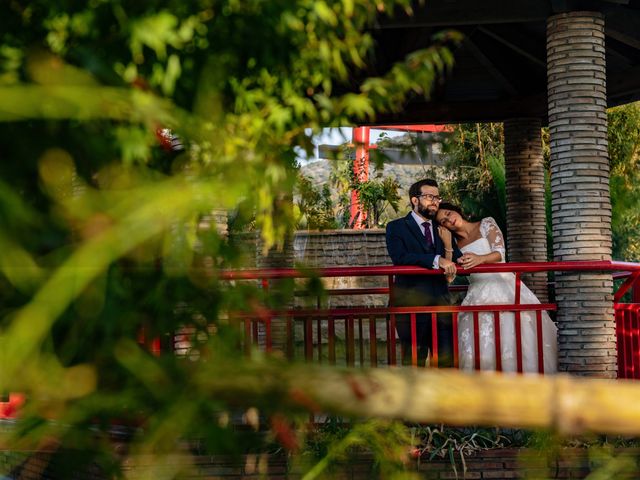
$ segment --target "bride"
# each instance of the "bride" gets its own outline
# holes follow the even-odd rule
[[[463,255],[458,261],[466,270],[484,263],[505,263],[506,252],[502,233],[493,218],[487,217],[478,222],[470,222],[465,219],[460,208],[452,204],[441,203],[435,220],[440,224],[439,233],[444,243],[450,247],[452,233]],[[504,273],[479,273],[470,275],[468,292],[461,305],[515,304],[515,274],[508,272]],[[522,366],[524,372],[538,372],[538,364],[536,314],[532,311],[522,311],[521,316]],[[478,316],[479,322],[479,331],[480,363],[481,370],[496,370],[496,355],[493,312],[480,312]],[[502,371],[517,372],[515,329],[515,314],[511,312],[500,312],[500,339]],[[467,312],[459,315],[458,335],[459,349],[459,365],[461,369],[472,370],[474,366],[474,338],[473,313]],[[557,369],[557,328],[547,313],[542,311],[542,328],[544,368],[544,373],[555,373]],[[539,300],[531,290],[521,283],[520,304],[540,304]]]

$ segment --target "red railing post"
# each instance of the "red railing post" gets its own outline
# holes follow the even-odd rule
[[[437,315],[435,312],[431,314],[432,346],[432,359],[431,366],[434,368],[438,368],[438,338],[437,319]]]
[[[373,367],[377,367],[377,337],[376,318],[373,316],[371,316],[369,322],[369,330],[370,352],[369,350],[370,358],[370,365]]]
[[[151,352],[154,356],[160,356],[162,351],[162,348],[161,341],[160,337],[156,337],[151,340],[150,348]]]
[[[359,351],[360,367],[364,369],[364,344],[363,325],[363,321],[362,317],[358,317],[358,329],[359,337],[358,341]]]
[[[494,325],[495,341],[496,363],[496,371],[502,371],[502,363],[501,340],[501,321],[500,312],[495,311],[494,314]]]
[[[328,351],[329,363],[334,366],[336,362],[335,337],[335,321],[333,316],[329,316],[328,321]]]
[[[390,314],[387,318],[386,327],[387,325],[387,343],[388,361],[388,365],[396,365],[396,347],[395,343],[396,323],[395,314]],[[394,275],[388,275],[387,280],[389,292],[389,298],[388,305],[393,306],[394,304]]]
[[[347,366],[354,366],[355,362],[355,343],[354,320],[353,315],[349,315],[346,319],[346,335],[345,335],[347,342]]]
[[[308,316],[304,316],[304,337],[305,361],[313,361],[313,329],[312,318]]]
[[[640,320],[637,314],[637,309],[635,313],[632,306],[628,311],[630,320],[632,335],[631,334],[632,344],[631,353],[632,377],[630,377],[635,379],[640,378],[640,360],[637,355],[640,351]]]
[[[542,311],[538,310],[536,313],[536,328],[537,346],[538,368],[538,373],[544,374],[544,361],[543,340],[542,317]]]
[[[412,338],[407,347],[406,357],[411,359],[411,364],[417,365],[420,354],[417,337],[418,321],[430,314],[432,332],[431,357],[434,364],[438,362],[437,313],[452,312],[454,366],[459,366],[459,312],[466,312],[473,316],[475,357],[472,362],[474,368],[481,369],[480,327],[485,327],[485,312],[492,312],[495,331],[496,370],[504,369],[501,348],[502,341],[501,312],[514,312],[516,333],[517,371],[523,371],[523,312],[535,311],[536,345],[526,345],[538,350],[537,369],[544,373],[545,361],[543,322],[542,312],[555,310],[555,306],[550,304],[521,305],[521,273],[544,271],[619,271],[617,278],[628,277],[614,297],[616,313],[619,368],[620,377],[640,377],[640,319],[638,315],[640,303],[640,264],[621,262],[597,261],[486,264],[475,268],[472,273],[514,272],[515,276],[515,296],[512,304],[500,305],[401,307],[394,307],[392,295],[395,275],[438,275],[437,271],[407,266],[355,267],[332,267],[313,272],[282,269],[222,271],[219,277],[224,280],[256,280],[261,283],[266,295],[271,279],[306,277],[312,274],[323,277],[386,276],[390,287],[356,288],[326,291],[328,295],[390,294],[389,307],[347,307],[322,310],[322,306],[301,314],[301,309],[276,311],[260,305],[245,313],[227,312],[230,319],[239,318],[244,322],[244,348],[248,352],[254,343],[270,351],[273,340],[274,317],[286,319],[287,358],[295,357],[294,322],[302,320],[305,334],[305,358],[315,361],[313,325],[317,327],[319,344],[318,360],[323,361],[322,331],[328,329],[328,357],[335,362],[335,343],[334,318],[345,319],[347,364],[354,365],[356,357],[355,348],[360,348],[359,360],[362,365],[366,362],[364,322],[369,318],[369,353],[372,366],[377,364],[377,319],[385,318],[387,364],[397,365],[396,326],[396,315],[402,314],[414,319],[410,325]],[[635,303],[620,304],[621,296],[632,288],[631,297]],[[150,339],[143,338],[145,332],[141,331],[140,336],[147,348],[157,351],[157,346],[150,345]],[[355,345],[354,321],[358,317],[358,346]],[[259,325],[265,325],[265,332]]]
[[[411,326],[410,324],[411,334],[411,361],[413,367],[417,367],[417,337],[416,318],[416,314],[411,312],[410,316],[410,320]]]
[[[322,364],[322,336],[321,319],[317,317],[316,324],[317,331],[318,345],[318,362]]]
[[[523,354],[522,349],[521,326],[521,316],[518,310],[515,315],[515,334],[517,358],[517,372],[522,374],[523,370]]]
[[[640,275],[638,275],[635,280],[632,287],[632,303],[640,303]]]
[[[635,363],[633,360],[633,340],[634,334],[632,322],[632,317],[630,313],[628,305],[623,305],[622,314],[623,329],[625,334],[624,342],[625,346],[624,351],[625,355],[624,362],[624,378],[630,379],[634,378],[634,367]]]
[[[640,271],[632,272],[614,294],[614,303],[619,303],[626,292],[632,289],[632,303],[638,303],[637,299],[637,295],[640,295]]]
[[[481,367],[480,362],[480,353],[479,330],[479,312],[474,310],[473,315],[473,323],[474,345],[474,370],[480,370]]]
[[[388,336],[390,347],[389,352],[390,356],[389,363],[391,365],[397,365],[396,340],[396,321],[395,314],[392,313],[390,316],[389,325]]]
[[[355,145],[355,157],[353,165],[353,172],[357,183],[362,183],[367,181],[369,177],[369,149],[370,131],[369,127],[358,127],[353,129],[353,142]],[[355,230],[364,229],[366,226],[367,213],[359,197],[357,190],[352,190],[351,195],[350,220],[349,223]]]
[[[626,352],[627,353],[626,360],[626,378],[635,378],[635,365],[634,356],[635,338],[637,334],[633,324],[633,316],[629,308],[625,308],[624,313],[624,322],[626,333],[627,331],[626,340],[627,345]]]
[[[517,372],[522,374],[523,370],[523,363],[522,340],[521,332],[522,328],[521,321],[521,312],[518,310],[516,310],[515,315],[515,334],[517,358]],[[520,276],[520,272],[515,272],[515,306],[520,304],[521,281]]]
[[[458,313],[453,311],[452,318],[452,333],[453,337],[452,341],[453,345],[453,367],[458,369],[459,365],[459,356],[458,333]]]

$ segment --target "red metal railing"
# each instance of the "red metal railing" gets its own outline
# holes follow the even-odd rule
[[[544,373],[544,351],[542,341],[542,311],[556,311],[556,304],[519,304],[520,278],[521,273],[548,271],[604,271],[617,272],[614,277],[626,279],[615,294],[615,305],[620,378],[640,378],[640,264],[602,261],[582,261],[578,262],[551,262],[496,264],[484,265],[471,270],[459,270],[458,274],[511,272],[515,274],[516,303],[507,305],[415,307],[357,307],[333,309],[298,309],[294,308],[275,311],[264,309],[235,313],[236,318],[244,323],[245,347],[248,351],[252,344],[269,351],[274,348],[273,325],[285,331],[285,341],[277,348],[283,348],[288,358],[302,357],[308,361],[326,361],[333,364],[343,362],[347,365],[376,366],[380,364],[396,365],[403,356],[396,337],[396,319],[399,314],[409,315],[411,328],[411,364],[417,365],[416,315],[426,315],[432,331],[436,332],[436,314],[446,312],[452,314],[454,367],[458,366],[458,327],[460,315],[471,315],[474,328],[474,368],[480,370],[479,315],[486,312],[492,313],[494,336],[496,370],[503,370],[500,351],[503,340],[500,329],[500,313],[511,312],[515,318],[516,372],[523,372],[523,361],[521,331],[521,312],[535,312],[535,323],[538,372]],[[320,269],[314,272],[302,272],[292,269],[224,271],[221,275],[222,280],[260,280],[263,286],[273,279],[311,277],[360,277],[383,276],[393,282],[393,276],[399,274],[422,275],[441,275],[438,271],[406,266],[389,267],[337,267]],[[389,294],[389,287],[333,289],[323,292],[327,295]],[[433,334],[430,347],[432,364],[436,364],[439,351],[437,335]],[[622,296],[634,286],[632,303],[621,303]],[[384,340],[384,353],[380,355],[378,342],[380,331]],[[300,343],[304,346],[298,355],[295,347]],[[335,333],[338,326],[343,333],[342,338]],[[336,353],[341,341],[342,355]]]
[[[253,306],[249,311],[233,313],[243,327],[244,347],[249,352],[253,345],[270,352],[274,347],[273,325],[280,319],[285,336],[281,346],[288,358],[296,358],[297,336],[300,332],[302,348],[300,355],[307,361],[324,361],[333,364],[343,361],[348,365],[396,365],[402,357],[396,338],[396,315],[408,313],[413,333],[411,345],[411,364],[417,363],[416,314],[430,315],[431,328],[435,329],[435,314],[445,312],[452,313],[454,367],[458,359],[457,343],[459,318],[461,314],[471,314],[474,327],[474,339],[475,349],[474,368],[480,369],[478,329],[480,312],[492,312],[495,329],[496,369],[501,371],[501,335],[499,318],[500,312],[513,312],[518,328],[521,311],[534,311],[536,316],[538,371],[543,373],[544,367],[541,340],[541,316],[543,311],[555,311],[555,304],[515,304],[508,305],[413,307],[362,307],[323,309],[295,308],[276,310],[270,310],[263,306]],[[640,378],[640,264],[623,262],[584,261],[578,262],[516,263],[484,265],[471,270],[459,270],[458,274],[510,272],[515,273],[516,288],[520,288],[520,274],[545,271],[599,271],[614,272],[613,279],[625,279],[614,295],[618,356],[618,378]],[[394,275],[404,274],[419,275],[441,275],[438,271],[429,270],[417,267],[335,267],[303,272],[293,269],[247,270],[224,271],[219,274],[224,281],[258,281],[263,289],[269,289],[269,280],[289,278],[320,277],[361,277],[382,276],[392,283]],[[325,290],[323,294],[337,296],[370,295],[389,295],[389,286],[383,287],[335,289]],[[12,393],[7,398],[0,397],[0,418],[13,418],[25,399],[22,394]],[[161,355],[160,339],[147,339],[141,330],[139,340],[155,355]],[[517,371],[522,371],[522,344],[517,330]],[[438,353],[437,335],[433,335],[431,363],[435,363]],[[383,333],[384,345],[380,356],[379,333]],[[631,300],[622,304],[622,297],[630,291]],[[338,330],[342,330],[344,339],[340,339]],[[453,287],[458,291],[465,287]]]
[[[0,397],[0,419],[10,418],[14,418],[24,403],[25,402],[25,398],[24,394],[14,392],[10,393],[3,398]]]
[[[634,269],[627,274],[624,282],[614,295],[614,301],[616,321],[616,327],[618,362],[618,378],[632,379],[636,379],[640,378],[640,270]],[[631,302],[627,303],[621,303],[622,297],[631,289]]]

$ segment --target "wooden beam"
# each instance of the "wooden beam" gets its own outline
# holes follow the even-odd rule
[[[433,2],[425,2],[424,7],[415,10],[414,16],[398,16],[391,18],[381,18],[378,27],[383,29],[392,28],[432,27],[471,25],[544,21],[552,13],[548,2],[540,0],[461,0],[450,2],[443,1]]]
[[[624,105],[640,101],[640,92],[636,92],[634,93],[630,93],[626,95],[617,95],[609,97],[607,103],[608,108]]]
[[[491,60],[469,37],[464,37],[463,43],[465,47],[480,63],[489,73],[493,78],[497,80],[510,95],[514,96],[518,94],[518,90],[513,85],[502,73],[499,68],[496,67]]]
[[[537,56],[529,51],[523,47],[517,45],[511,40],[506,39],[504,36],[497,33],[486,27],[481,26],[477,28],[481,32],[501,43],[520,55],[528,59],[533,63],[546,69],[546,59]]]
[[[622,50],[627,51],[629,50],[629,46],[617,41],[613,37],[609,36],[606,41],[606,45],[607,65],[610,65],[611,61],[610,58],[615,58],[619,62],[624,65],[636,63],[633,58],[630,58],[628,54],[623,52]],[[640,56],[640,51],[638,51],[638,56]]]
[[[557,13],[562,13],[574,11],[596,11],[603,12],[615,5],[628,5],[629,0],[551,0],[551,6],[554,14]]]
[[[508,118],[529,117],[540,117],[545,124],[547,120],[547,98],[546,93],[524,97],[509,98],[481,101],[459,102],[438,101],[408,104],[403,111],[395,114],[380,114],[376,119],[377,123],[392,124],[451,123],[503,121]]]
[[[618,41],[634,48],[640,50],[640,38],[637,31],[635,36],[623,31],[613,26],[608,27],[606,22],[605,25],[605,31],[606,35]]]
[[[621,7],[610,7],[605,14],[605,34],[610,37],[635,49],[640,50],[640,12],[629,8]]]
[[[608,106],[612,106],[630,102],[636,100],[640,99],[640,65],[608,76],[607,86],[608,98]],[[620,99],[625,99],[622,101],[617,101]]]

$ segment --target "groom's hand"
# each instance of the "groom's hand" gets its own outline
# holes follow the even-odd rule
[[[447,274],[455,274],[457,270],[456,265],[455,263],[441,256],[439,259],[439,267],[443,269],[446,275]]]

